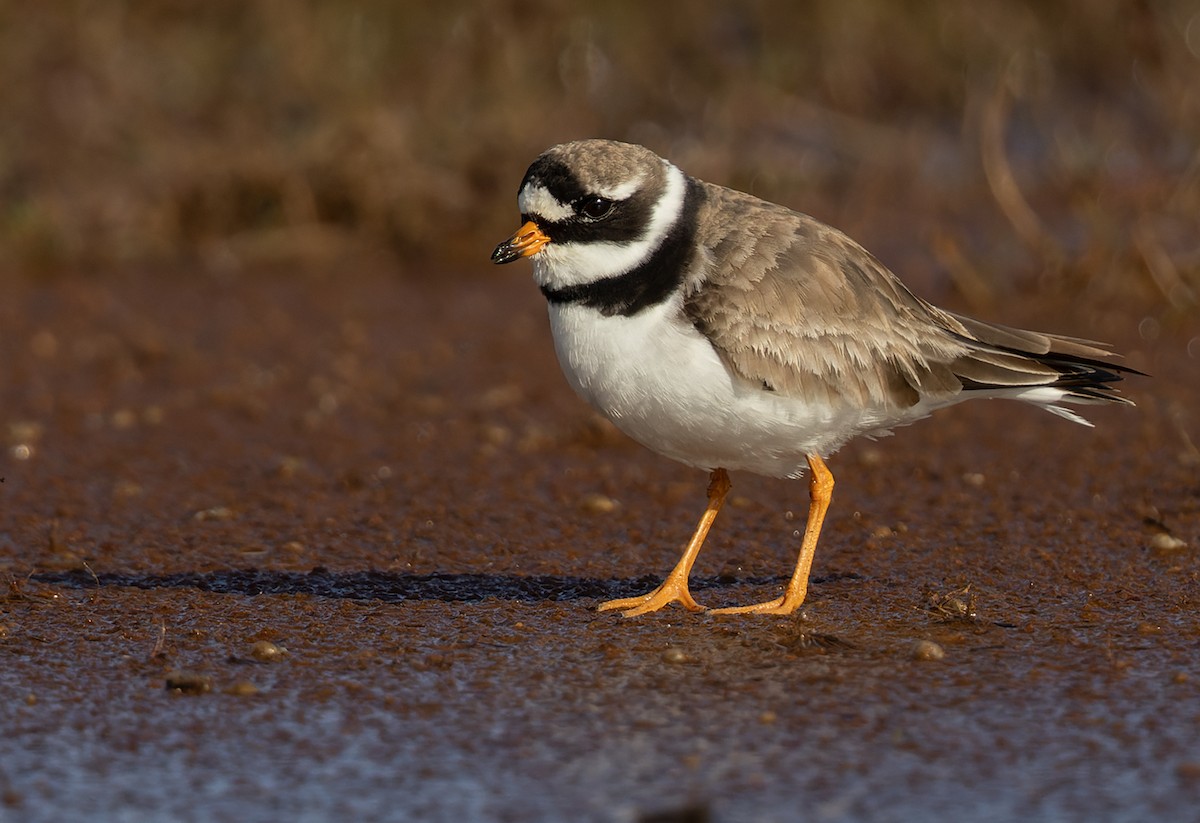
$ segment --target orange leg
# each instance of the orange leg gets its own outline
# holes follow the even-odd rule
[[[807,459],[811,471],[810,480],[810,509],[798,559],[794,572],[782,596],[766,602],[749,606],[715,609],[710,613],[721,614],[753,613],[787,615],[795,611],[805,600],[811,568],[824,518],[831,500],[834,478],[822,459],[815,455],[809,455]]]
[[[670,603],[678,602],[690,611],[703,611],[705,607],[697,604],[690,594],[688,587],[689,573],[731,486],[728,474],[724,469],[719,468],[712,471],[708,488],[708,502],[707,507],[691,539],[679,561],[661,585],[647,595],[610,600],[603,603],[597,608],[602,611],[624,608],[624,617],[631,617],[658,610]]]

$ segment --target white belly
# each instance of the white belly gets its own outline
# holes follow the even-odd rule
[[[797,477],[802,475],[806,454],[827,455],[864,428],[863,412],[820,405],[782,396],[732,375],[707,340],[683,317],[677,298],[628,317],[605,317],[595,310],[576,304],[550,304],[549,315],[558,358],[566,377],[576,392],[629,436],[654,451],[696,468],[744,470],[775,477]]]

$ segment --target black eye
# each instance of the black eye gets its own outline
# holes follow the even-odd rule
[[[576,202],[575,207],[577,213],[591,220],[600,220],[607,216],[612,211],[614,204],[611,200],[595,195],[589,195]]]

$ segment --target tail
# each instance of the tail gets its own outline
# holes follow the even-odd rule
[[[988,323],[957,315],[950,315],[963,329],[955,333],[970,349],[951,365],[965,391],[978,392],[989,397],[1000,397],[1030,402],[1064,418],[1083,425],[1092,426],[1089,421],[1058,403],[1095,404],[1111,402],[1134,405],[1111,384],[1122,381],[1125,374],[1144,375],[1140,371],[1103,359],[1116,356],[1103,344],[1092,341],[1028,331]]]

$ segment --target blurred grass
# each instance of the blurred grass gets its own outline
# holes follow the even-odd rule
[[[170,264],[237,270],[270,265],[325,267],[349,260],[384,261],[412,274],[485,261],[491,246],[516,225],[515,188],[527,164],[546,145],[587,135],[643,142],[699,176],[780,200],[837,224],[927,278],[949,278],[971,299],[986,300],[1011,268],[1076,287],[1126,291],[1194,308],[1200,261],[1200,9],[1186,1],[1094,0],[989,4],[872,1],[591,3],[503,0],[429,3],[160,0],[0,5],[0,254],[8,271],[42,273]]]

